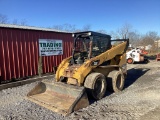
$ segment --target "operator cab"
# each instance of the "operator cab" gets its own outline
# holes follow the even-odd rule
[[[72,56],[71,64],[83,64],[85,60],[90,59],[93,57],[97,56],[111,48],[111,36],[109,35],[104,34],[96,32],[91,31],[88,31],[84,32],[78,32],[71,35],[74,37],[74,42]]]

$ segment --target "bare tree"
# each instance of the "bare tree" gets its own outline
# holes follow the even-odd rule
[[[158,47],[156,46],[155,41],[159,39],[159,37],[157,33],[158,32],[152,31],[147,32],[145,35],[142,35],[139,45],[144,46],[144,47],[147,46],[152,46],[152,47],[149,51],[149,52],[153,52],[157,51]]]
[[[91,25],[84,25],[82,29],[77,29],[75,25],[70,24],[66,23],[67,24],[59,25],[55,25],[51,28],[58,30],[66,31],[71,32],[75,32],[88,31],[91,29]]]
[[[6,15],[0,14],[0,22],[1,24],[5,24],[8,23],[8,17]]]
[[[128,33],[128,35],[129,41],[132,46],[132,47],[136,47],[139,46],[139,43],[141,39],[141,35],[136,31],[132,31]]]
[[[17,19],[14,19],[12,23],[14,25],[18,25],[19,24]]]
[[[119,37],[124,39],[128,38],[128,34],[131,30],[132,26],[131,25],[126,23],[127,24],[125,24],[120,28],[117,30],[117,32],[119,36]]]
[[[16,25],[27,26],[27,20],[25,19],[21,19],[23,20],[19,21],[16,19],[15,18],[12,22],[13,25]]]
[[[115,32],[116,31],[111,31],[110,33],[112,36],[112,38],[117,39],[124,39],[129,37],[129,32],[131,32],[132,28],[131,30],[132,26],[131,25],[126,23],[127,24],[124,24],[121,28],[117,28],[119,29]]]
[[[84,25],[81,31],[87,31],[91,30],[91,25],[89,24],[85,25]]]
[[[27,20],[26,19],[22,19],[20,23],[20,25],[25,26],[27,25]]]
[[[66,23],[67,24],[59,25],[55,25],[51,28],[53,28],[57,30],[59,30],[71,32],[75,31],[76,29],[75,25],[73,25]]]
[[[67,23],[63,25],[65,26],[63,26],[65,31],[67,31],[71,32],[75,31],[76,28],[75,25],[67,24]]]
[[[63,26],[61,25],[55,25],[52,27],[51,28],[58,30],[63,30]]]
[[[145,46],[150,44],[151,45],[155,44],[154,43],[154,41],[158,40],[159,37],[158,36],[157,32],[151,31],[147,33],[142,37],[141,44]]]
[[[111,35],[112,39],[120,39],[120,36],[116,33],[118,32],[112,31],[111,30],[109,34]]]

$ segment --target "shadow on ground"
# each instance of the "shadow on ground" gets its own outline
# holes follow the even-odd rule
[[[133,69],[129,69],[127,72],[127,77],[125,81],[124,89],[128,87],[133,84],[137,79],[138,81],[138,77],[139,78],[145,74],[146,72],[150,70],[151,69],[148,69],[144,68],[146,69],[142,68],[131,68]],[[105,96],[106,97],[112,94],[113,94],[113,92],[109,92],[107,89]],[[89,100],[90,104],[94,103],[96,100],[92,99]]]
[[[150,60],[156,60],[157,55],[156,57],[156,55],[151,55],[149,56],[150,55],[144,57]]]
[[[125,81],[124,89],[128,87],[133,84],[137,79],[138,81],[138,77],[139,78],[145,74],[146,72],[150,70],[151,69],[148,69],[144,68],[146,69],[142,68],[131,68],[133,69],[129,69],[127,72],[127,77]],[[109,95],[113,94],[113,92],[109,92],[107,89],[105,96],[103,97],[111,96]],[[91,97],[89,101],[91,105],[93,103],[97,100],[92,99]]]
[[[151,69],[148,69],[144,68],[146,69],[142,68],[131,68],[133,69],[129,69],[127,72],[127,77],[125,81],[125,85],[124,88],[126,88],[133,84],[137,79],[138,81],[138,77],[139,78],[145,74],[146,72],[150,70]]]

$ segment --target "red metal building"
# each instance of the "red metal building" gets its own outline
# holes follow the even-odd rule
[[[29,76],[37,75],[38,73],[38,69],[39,49],[39,45],[38,40],[41,39],[55,39],[62,40],[63,42],[63,55],[50,56],[46,56],[42,57],[42,63],[43,73],[53,72],[53,67],[58,65],[63,59],[71,55],[71,52],[73,40],[71,33],[63,32],[65,31],[59,31],[50,29],[31,27],[25,26],[21,26],[4,24],[0,24],[0,79],[1,81],[10,80],[13,78],[21,78]]]

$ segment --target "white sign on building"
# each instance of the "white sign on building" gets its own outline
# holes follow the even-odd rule
[[[62,55],[63,53],[63,47],[62,40],[48,39],[39,39],[39,55],[42,56],[47,56],[58,55]]]

